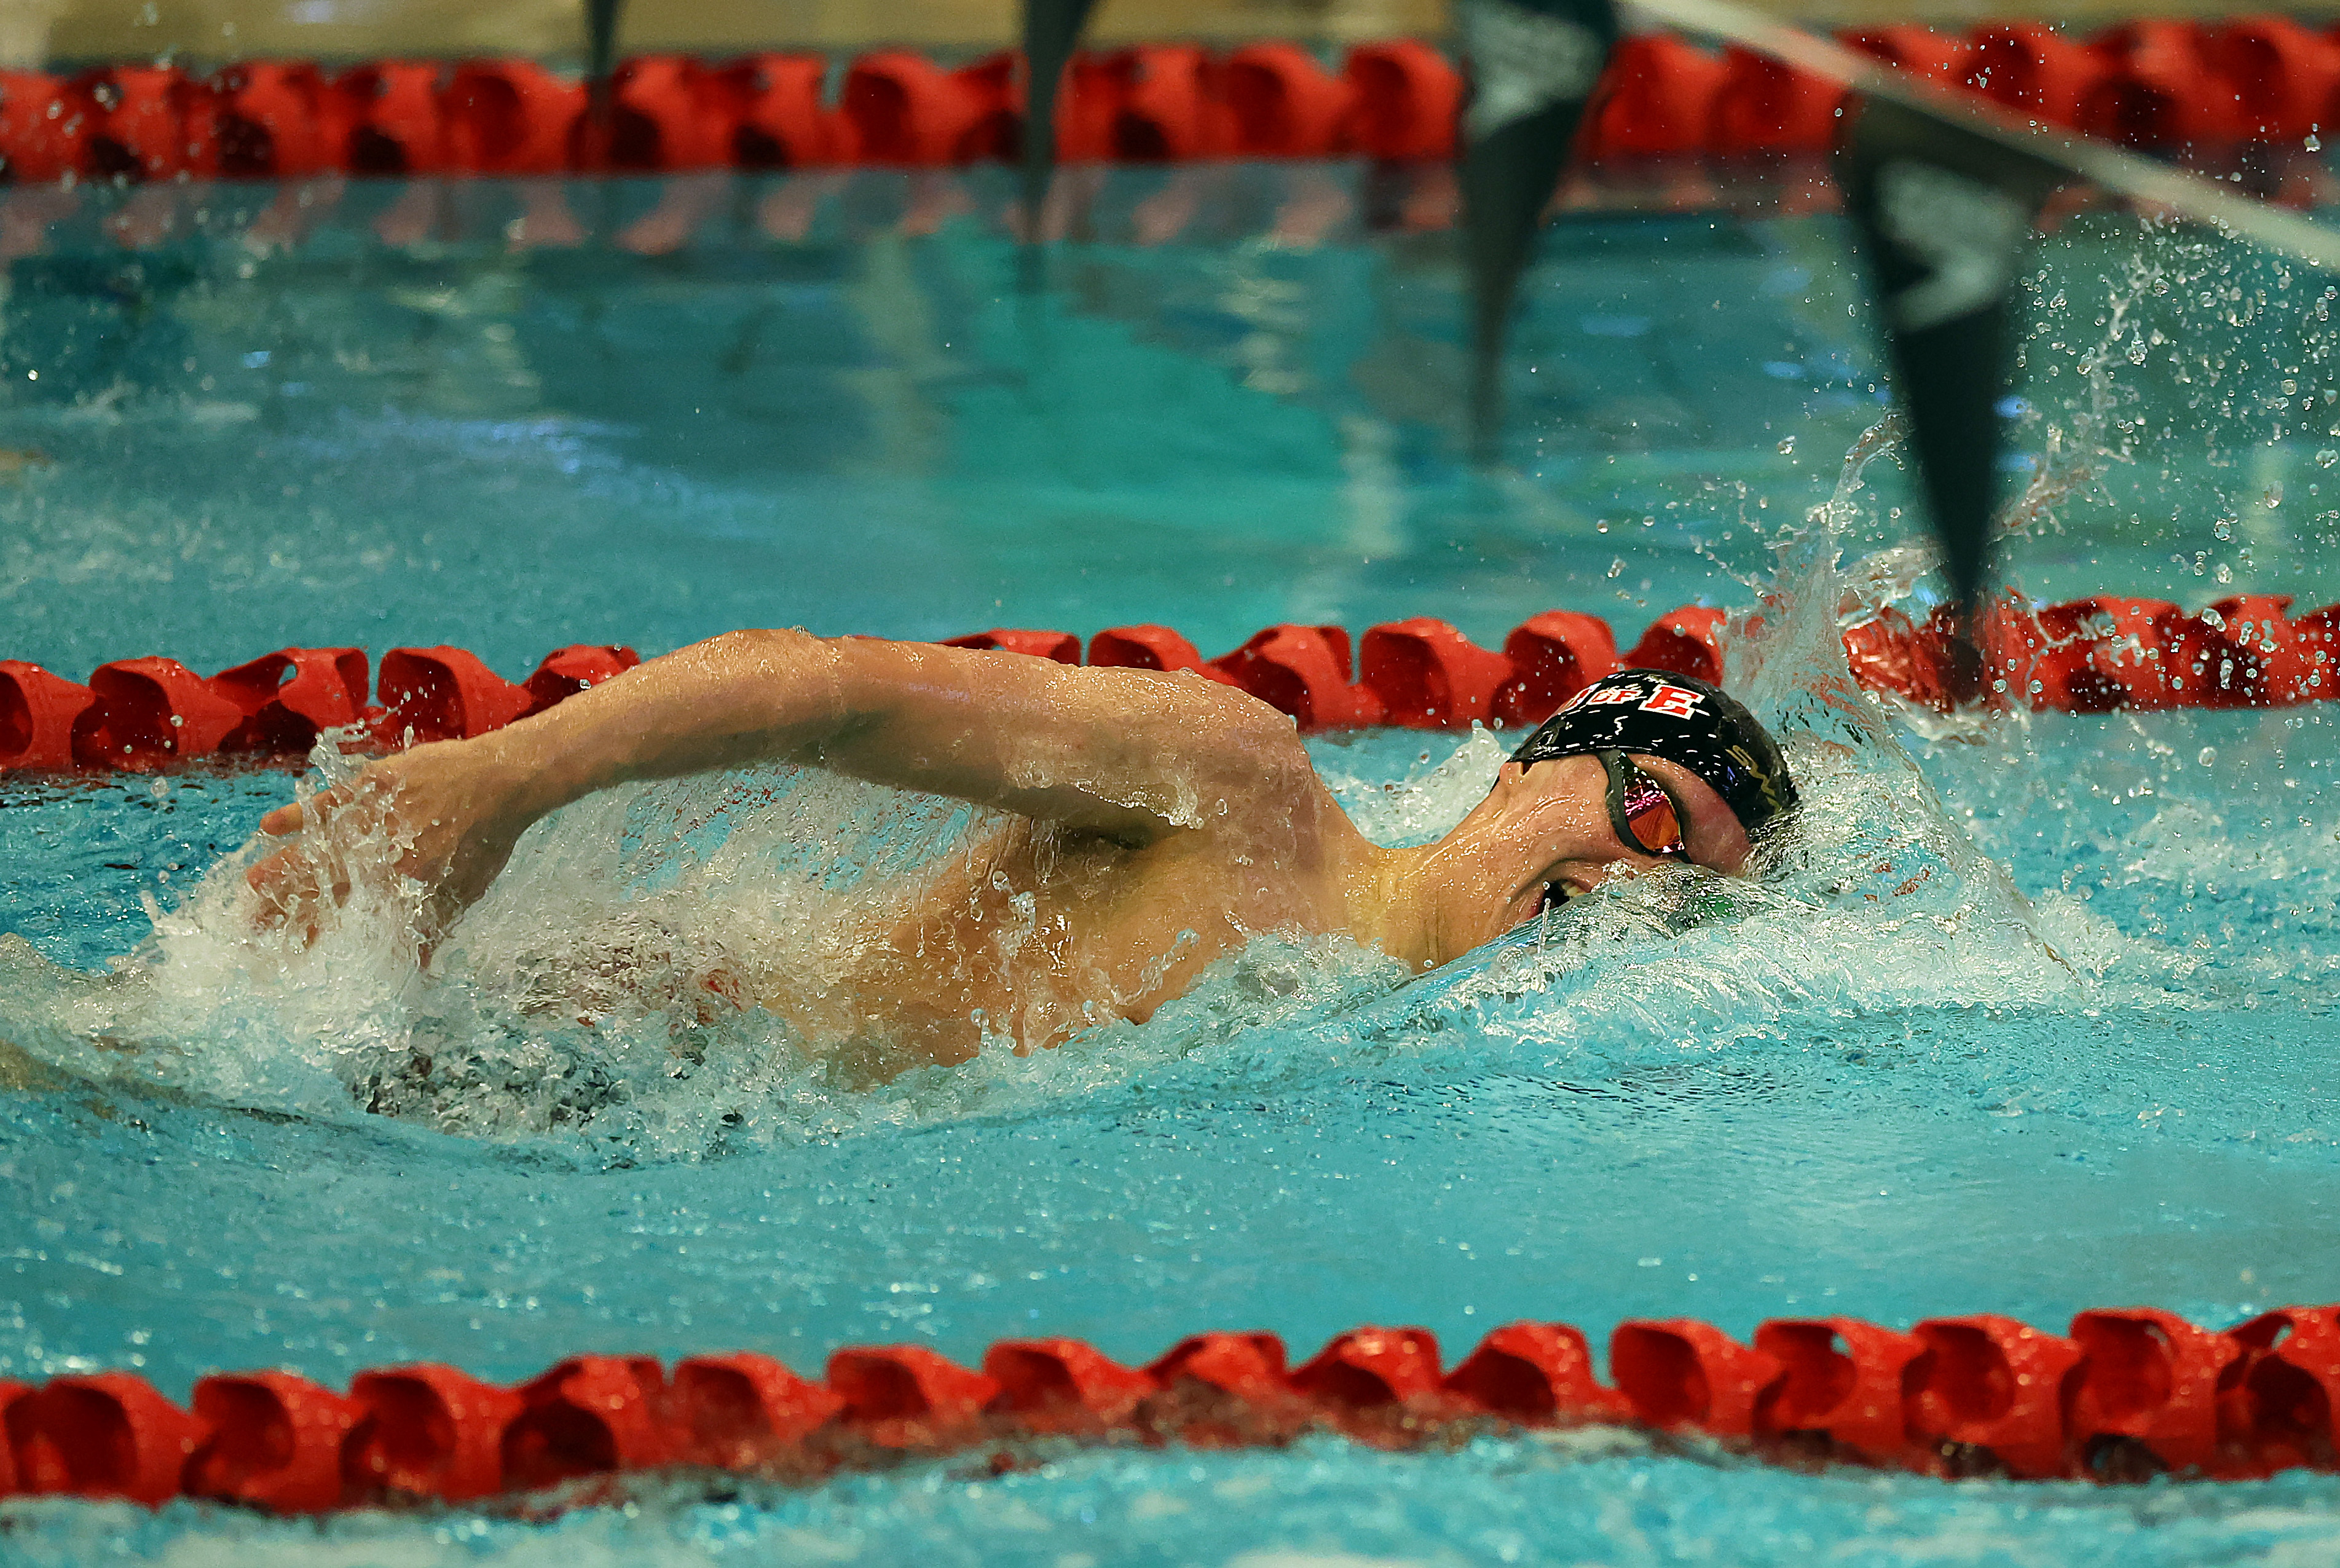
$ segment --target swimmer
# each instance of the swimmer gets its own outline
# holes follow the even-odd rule
[[[1708,683],[1656,670],[1629,670],[1593,683],[1527,739],[1464,820],[1434,844],[1383,849],[1361,835],[1315,773],[1291,719],[1245,693],[1191,674],[1071,666],[1010,652],[742,630],[661,657],[508,728],[471,739],[424,744],[372,764],[350,783],[268,814],[262,832],[286,837],[356,804],[390,810],[412,839],[399,868],[431,888],[440,928],[484,893],[530,823],[610,786],[761,764],[790,764],[994,808],[1007,817],[851,945],[855,967],[816,994],[774,982],[728,999],[776,1012],[817,1052],[868,1053],[882,1037],[883,1072],[968,1060],[990,1032],[1029,1052],[1115,1018],[1142,1022],[1222,958],[1264,932],[1344,934],[1423,972],[1452,960],[1610,879],[1681,862],[1740,874],[1756,836],[1795,807],[1797,795],[1777,746],[1742,706]],[[277,849],[247,873],[268,921],[316,924],[348,876],[306,843]]]

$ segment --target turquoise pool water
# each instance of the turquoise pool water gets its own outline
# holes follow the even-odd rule
[[[273,192],[184,194],[164,243],[126,252],[94,202],[10,265],[0,323],[0,445],[47,455],[0,486],[0,651],[82,676],[97,660],[162,650],[206,670],[287,642],[464,643],[514,676],[559,643],[622,640],[652,653],[740,623],[929,637],[989,626],[1169,621],[1215,653],[1268,620],[1446,616],[1484,640],[1553,605],[1607,613],[1626,635],[1673,604],[1785,596],[1733,666],[1767,710],[1791,721],[1818,831],[1729,918],[1682,930],[1653,889],[1603,898],[1529,938],[1404,987],[1367,954],[1264,940],[1149,1025],[858,1091],[796,1059],[774,1026],[630,1002],[582,1030],[530,1009],[537,978],[679,959],[755,917],[807,926],[907,870],[965,824],[947,809],[776,775],[683,783],[587,803],[540,829],[426,983],[403,962],[395,898],[364,908],[308,958],[253,946],[235,918],[232,857],[291,775],[214,770],[84,783],[0,780],[0,927],[88,978],[70,985],[19,956],[0,971],[0,1034],[37,1067],[0,1101],[0,1377],[134,1365],[175,1396],[206,1371],[281,1364],[322,1379],[414,1357],[513,1379],[570,1352],[766,1349],[808,1371],[838,1345],[907,1338],[971,1360],[994,1337],[1061,1332],[1141,1360],[1197,1326],[1273,1327],[1302,1352],[1357,1322],[1423,1324],[1456,1355],[1502,1321],[1696,1315],[1742,1335],[1768,1315],[2008,1312],[2052,1327],[2082,1306],[2151,1302],[2216,1325],[2277,1303],[2340,1297],[2340,1120],[2331,1084],[2340,736],[2323,710],[1923,722],[1825,707],[1829,605],[1905,590],[1908,490],[1889,458],[1840,491],[1842,457],[1879,412],[1875,354],[1833,218],[1635,204],[1555,230],[1512,363],[1512,472],[1470,474],[1449,423],[1460,319],[1446,237],[1390,231],[1386,177],[1346,167],[1115,174],[1042,301],[1018,295],[996,181],[710,187],[697,237],[671,254],[511,249],[518,190],[460,191],[428,243],[392,247],[372,227],[406,192],[352,185],[296,244],[261,251],[242,237]],[[2329,1477],[2106,1491],[1768,1471],[1720,1454],[1608,1437],[1391,1457],[1322,1443],[1275,1454],[1070,1454],[1004,1479],[944,1464],[798,1491],[640,1484],[627,1506],[276,1523],[211,1508],[0,1503],[0,1556],[382,1562],[1651,1563],[2318,1561],[2340,1545],[2340,1495]],[[2026,590],[2332,598],[2334,394],[2325,284],[2202,240],[2099,215],[2045,248],[2013,430],[2046,503],[2011,562]],[[1318,760],[1372,833],[1433,833],[1484,788],[1493,739],[1388,733],[1316,741]],[[572,210],[617,235],[671,190],[573,188]]]

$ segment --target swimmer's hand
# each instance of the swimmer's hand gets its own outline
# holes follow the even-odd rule
[[[260,901],[258,919],[264,928],[290,928],[312,943],[332,909],[346,903],[369,857],[379,866],[391,845],[399,847],[388,868],[430,889],[425,936],[441,933],[493,882],[523,832],[543,811],[529,799],[527,769],[513,766],[506,732],[470,739],[428,743],[372,763],[350,782],[272,811],[259,824],[263,836],[300,839],[260,860],[245,875]]]

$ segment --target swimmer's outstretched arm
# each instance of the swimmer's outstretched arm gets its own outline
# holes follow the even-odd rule
[[[587,794],[623,783],[768,762],[816,766],[878,783],[957,797],[1137,847],[1177,831],[1280,821],[1307,834],[1330,805],[1288,719],[1240,691],[1189,675],[1071,667],[1028,656],[868,640],[820,640],[798,631],[740,631],[718,637],[647,663],[537,716],[474,739],[426,744],[373,764],[352,783],[269,814],[262,831],[283,836],[359,801],[386,801],[415,839],[401,869],[439,886],[447,915],[480,896],[530,823]],[[286,912],[332,889],[290,849],[253,868],[252,884]]]

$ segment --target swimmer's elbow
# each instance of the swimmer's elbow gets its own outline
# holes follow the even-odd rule
[[[761,761],[791,759],[793,753],[828,739],[841,720],[839,646],[796,629],[726,631],[647,662],[586,696],[552,710],[576,726],[590,721],[602,749],[645,757],[657,776]],[[595,787],[618,780],[599,778]]]
[[[1228,798],[1248,800],[1254,808],[1278,809],[1313,790],[1316,775],[1294,719],[1264,702],[1239,691],[1223,689],[1212,694],[1212,710],[1205,721],[1183,727],[1174,735],[1162,736],[1164,756],[1185,752],[1184,771],[1196,788]]]
[[[1234,690],[1213,694],[1221,706],[1222,718],[1215,738],[1220,750],[1246,768],[1273,769],[1279,765],[1308,767],[1305,749],[1300,739],[1296,720],[1262,700]]]
[[[745,629],[724,632],[694,645],[689,651],[726,665],[768,668],[778,664],[809,658],[824,646],[822,640],[798,628],[780,629]]]
[[[838,645],[798,629],[750,629],[725,632],[684,650],[719,681],[739,711],[759,713],[775,721],[804,717],[807,704],[825,713],[833,709],[840,660]]]

